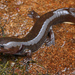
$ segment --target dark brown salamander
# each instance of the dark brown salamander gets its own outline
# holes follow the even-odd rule
[[[59,9],[52,11],[51,11],[41,16],[41,17],[33,11],[31,12],[30,12],[29,16],[32,18],[38,19],[37,20],[35,23],[33,27],[26,37],[20,39],[18,38],[6,37],[0,38],[0,53],[10,54],[19,55],[24,55],[28,52],[31,52],[29,53],[37,51],[44,42],[46,40],[48,33],[50,37],[49,39],[51,40],[46,44],[51,45],[49,44],[54,44],[54,34],[52,29],[52,25],[54,25],[65,22],[75,23],[75,8],[61,8],[63,9]]]

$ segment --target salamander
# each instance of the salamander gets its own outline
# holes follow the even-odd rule
[[[27,16],[31,16],[29,17],[37,19],[36,20],[36,21],[30,32],[24,37],[23,38],[19,38],[5,37],[0,38],[0,53],[8,54],[19,55],[26,55],[29,51],[29,53],[37,51],[45,41],[48,35],[50,40],[49,42],[48,40],[48,45],[53,44],[54,44],[54,34],[52,28],[52,26],[57,24],[66,22],[67,23],[75,24],[75,8],[63,8],[55,10],[54,10],[47,13],[41,16],[39,16],[39,15],[35,13],[35,17],[34,15],[34,11],[30,11],[32,12]]]

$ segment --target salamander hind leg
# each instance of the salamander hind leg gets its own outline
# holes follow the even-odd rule
[[[48,46],[53,45],[51,44],[55,45],[55,38],[54,33],[52,29],[52,27],[51,25],[49,32],[48,31],[48,36],[45,41],[45,45]]]

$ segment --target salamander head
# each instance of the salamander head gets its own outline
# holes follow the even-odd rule
[[[0,53],[9,54],[14,54],[20,51],[22,47],[22,44],[19,43],[19,46],[17,42],[17,45],[16,43],[11,41],[8,36],[8,38],[7,38],[0,38]],[[10,41],[10,42],[9,43],[9,41]]]

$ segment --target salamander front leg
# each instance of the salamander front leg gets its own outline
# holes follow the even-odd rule
[[[51,25],[48,35],[48,37],[46,39],[45,44],[46,42],[46,46],[50,46],[51,44],[55,45],[55,38],[54,33]]]
[[[25,49],[23,50],[18,53],[17,53],[13,55],[25,56],[27,57],[23,59],[24,64],[25,62],[26,68],[25,66],[27,73],[29,70],[28,69],[30,61],[32,61],[32,55],[31,50],[27,49]]]
[[[37,14],[33,9],[31,12],[30,10],[28,16],[31,18],[33,18],[33,21],[36,22],[36,20],[40,18],[39,14]]]
[[[15,53],[14,55],[22,56],[26,56],[26,57],[30,58],[32,54],[31,50],[22,48],[19,52]]]

